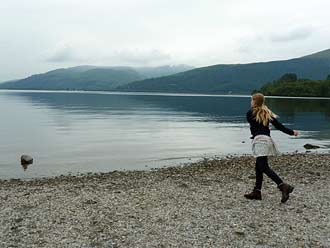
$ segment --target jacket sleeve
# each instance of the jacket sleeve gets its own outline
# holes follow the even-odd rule
[[[275,118],[272,118],[274,119],[270,121],[273,126],[277,129],[289,135],[294,135],[294,131],[291,129],[286,127]]]
[[[252,114],[252,110],[250,109],[246,114],[246,118],[247,122],[251,123],[249,122],[251,122]]]

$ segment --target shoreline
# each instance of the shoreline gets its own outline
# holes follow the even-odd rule
[[[149,165],[144,166],[144,168],[132,169],[115,169],[110,171],[102,172],[95,172],[91,171],[83,172],[69,172],[66,174],[62,174],[47,176],[25,177],[16,177],[0,178],[0,186],[1,183],[10,181],[15,182],[41,181],[54,180],[60,180],[66,178],[73,178],[71,179],[86,177],[108,176],[114,173],[122,173],[126,174],[133,173],[137,172],[142,173],[154,172],[163,170],[195,166],[197,165],[200,166],[206,161],[210,161],[221,162],[222,160],[248,158],[254,157],[250,153],[246,153],[238,154],[232,153],[234,154],[220,155],[207,156],[192,158],[187,158],[183,161],[180,162],[176,161],[171,165],[164,165],[157,167],[153,167]],[[326,150],[322,147],[318,149],[310,149],[303,152],[281,152],[277,157],[302,155],[309,155],[313,156],[324,155],[330,155],[330,151],[328,149]],[[34,166],[32,164],[27,166]]]
[[[20,182],[43,181],[48,181],[68,179],[83,178],[87,177],[110,176],[113,174],[122,174],[128,175],[131,173],[147,173],[161,171],[169,169],[177,169],[189,167],[194,166],[202,166],[206,161],[220,162],[224,160],[233,159],[237,159],[250,158],[254,159],[251,153],[236,154],[232,153],[234,154],[230,154],[219,156],[219,155],[199,157],[194,159],[190,158],[180,162],[175,162],[171,165],[163,165],[158,167],[146,166],[144,168],[136,169],[117,169],[105,172],[95,172],[91,171],[83,172],[69,172],[66,174],[61,174],[50,176],[23,177],[16,177],[0,178],[0,185],[5,182]],[[297,156],[305,156],[303,155],[312,156],[324,156],[330,155],[330,151],[326,150],[321,152],[320,149],[314,151],[310,150],[303,152],[288,152],[284,153],[282,152],[276,157]],[[33,165],[27,165],[32,167]]]
[[[270,166],[289,183],[295,185],[295,190],[286,204],[280,204],[280,193],[274,184],[265,176],[262,201],[250,201],[244,198],[243,194],[252,190],[254,182],[254,158],[250,156],[231,157],[218,159],[206,159],[176,167],[170,167],[139,171],[116,171],[105,173],[86,174],[75,176],[62,176],[29,180],[0,180],[0,246],[9,247],[307,247],[330,247],[330,223],[329,219],[330,207],[330,154],[286,154],[270,158]]]
[[[189,97],[193,96],[200,97],[229,97],[246,98],[250,98],[252,95],[247,93],[243,94],[238,93],[232,94],[228,94],[222,93],[224,94],[212,93],[200,93],[178,92],[168,92],[146,91],[110,91],[94,90],[96,91],[90,90],[61,90],[31,89],[0,89],[0,92],[26,92],[49,93],[66,93],[94,94],[117,95],[141,95],[146,96],[151,95],[151,96],[155,95],[162,96],[174,96]],[[330,97],[308,96],[284,96],[264,95],[268,98],[291,99],[301,99],[322,100],[329,100]]]

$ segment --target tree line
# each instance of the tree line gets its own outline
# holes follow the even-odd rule
[[[282,96],[317,97],[330,97],[330,73],[325,80],[321,80],[299,79],[295,73],[287,73],[277,80],[264,84],[259,90],[255,90],[251,93],[261,92],[265,95]]]

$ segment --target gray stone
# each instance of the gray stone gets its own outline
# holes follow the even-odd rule
[[[330,153],[324,154],[288,154],[269,158],[269,163],[281,173],[286,171],[290,183],[298,186],[286,204],[280,204],[280,194],[269,180],[265,181],[262,201],[248,201],[243,198],[243,194],[253,186],[253,182],[248,180],[248,176],[254,173],[255,158],[251,156],[234,157],[211,161],[206,165],[201,161],[180,167],[160,169],[156,171],[130,171],[111,173],[104,175],[95,174],[76,177],[70,176],[25,180],[0,180],[1,219],[0,232],[1,247],[78,247],[85,248],[98,247],[102,248],[127,247],[329,247],[329,192],[330,182],[327,177],[329,170]],[[319,171],[321,177],[316,176]]]
[[[307,149],[316,149],[320,148],[320,146],[309,144],[308,143],[304,145],[304,148]]]
[[[33,158],[31,156],[27,155],[22,155],[21,158],[21,164],[23,165],[24,163],[24,165],[28,164],[32,164],[33,162]]]

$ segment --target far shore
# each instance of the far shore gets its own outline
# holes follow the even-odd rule
[[[271,166],[288,182],[294,185],[295,189],[286,205],[280,203],[280,193],[274,184],[265,176],[262,201],[250,201],[244,198],[243,194],[251,190],[254,183],[254,158],[250,156],[233,157],[211,160],[207,159],[183,166],[158,169],[147,171],[120,171],[74,176],[63,176],[51,178],[30,180],[0,180],[0,247],[7,247],[330,247],[330,227],[329,223],[330,203],[330,154],[287,154],[269,159]]]
[[[0,91],[7,92],[46,92],[52,93],[50,92],[59,93],[75,93],[98,94],[102,94],[125,95],[148,95],[171,96],[185,96],[208,97],[251,97],[252,93],[251,94],[243,93],[245,94],[234,93],[236,94],[229,93],[231,94],[207,93],[200,93],[178,92],[155,92],[149,91],[151,92],[127,91],[110,91],[94,90],[96,91],[90,90],[61,90],[63,89],[57,90],[49,90],[27,89],[0,89]],[[268,98],[272,98],[293,99],[322,99],[326,100],[330,99],[330,97],[312,97],[290,96],[265,96]]]

